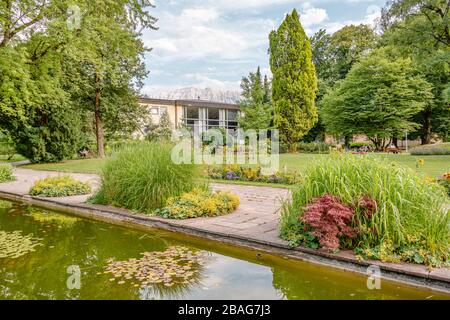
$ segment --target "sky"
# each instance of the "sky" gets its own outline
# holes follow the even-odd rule
[[[310,36],[323,27],[330,34],[349,24],[374,24],[386,0],[309,0],[305,1],[293,0],[153,0],[155,7],[148,10],[159,20],[157,24],[159,31],[145,30],[142,37],[146,46],[154,49],[145,56],[146,67],[150,72],[145,82],[143,93],[155,96],[174,89],[187,87],[210,88],[222,90],[239,90],[241,78],[260,66],[264,74],[270,75],[268,50],[269,44],[268,36],[271,31],[279,27],[286,14],[296,8],[300,15],[301,22],[306,32]]]

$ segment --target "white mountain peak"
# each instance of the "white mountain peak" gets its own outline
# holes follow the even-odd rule
[[[223,90],[209,88],[205,88],[187,87],[165,92],[161,92],[160,94],[154,94],[150,97],[156,98],[174,100],[184,100],[197,99],[211,101],[215,102],[232,103],[238,103],[241,98],[241,94],[239,91]]]

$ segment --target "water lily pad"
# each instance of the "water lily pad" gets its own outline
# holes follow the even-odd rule
[[[126,261],[116,261],[109,259],[105,272],[110,274],[115,278],[120,278],[119,285],[128,281],[138,282],[140,286],[147,286],[151,284],[162,284],[167,287],[189,283],[193,283],[199,275],[201,265],[207,257],[204,252],[194,251],[186,247],[174,246],[163,252],[145,252],[140,259],[130,259]]]
[[[35,251],[35,247],[42,245],[41,243],[42,239],[38,238],[34,238],[32,234],[24,236],[21,231],[5,232],[7,231],[0,231],[0,258],[8,258],[15,259],[23,256],[31,252]]]

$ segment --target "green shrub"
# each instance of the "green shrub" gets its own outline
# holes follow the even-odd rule
[[[357,148],[367,147],[374,148],[374,144],[371,142],[354,142],[350,143],[350,145],[351,150],[352,149]]]
[[[12,166],[8,164],[0,164],[0,183],[9,182],[15,180],[14,176],[13,175]]]
[[[62,197],[79,195],[83,195],[91,193],[91,188],[89,184],[81,182],[77,180],[70,176],[60,176],[56,177],[51,177],[40,180],[34,183],[33,187],[30,190],[30,195],[34,196],[47,197]]]
[[[152,142],[143,142],[125,146],[107,159],[101,173],[102,185],[97,194],[90,200],[94,203],[112,205],[150,214],[155,210],[164,206],[169,198],[179,196],[184,193],[189,192],[200,185],[200,170],[194,164],[184,165],[177,165],[171,160],[172,144]]]
[[[427,182],[411,170],[389,162],[383,162],[370,156],[360,157],[349,155],[334,155],[309,168],[303,178],[303,182],[294,189],[292,203],[286,203],[283,210],[281,222],[281,236],[294,246],[301,245],[317,247],[318,241],[302,221],[305,207],[321,197],[328,195],[336,196],[343,205],[349,205],[356,213],[351,226],[356,230],[357,236],[352,239],[341,239],[341,247],[353,249],[359,254],[367,258],[374,258],[392,262],[405,261],[424,263],[431,265],[440,265],[449,259],[450,223],[450,212],[448,208],[448,199],[442,187],[434,182]],[[366,199],[376,203],[374,213],[369,215],[361,207],[360,203]]]
[[[154,213],[167,219],[187,219],[201,217],[211,217],[224,215],[233,212],[240,205],[240,198],[231,192],[225,192],[221,191],[212,193],[208,190],[196,189],[189,193],[186,193],[179,197],[170,198],[167,202],[167,206],[162,209],[156,210]]]
[[[327,144],[323,142],[316,142],[310,143],[300,142],[298,145],[298,152],[303,153],[313,153],[326,154],[330,153],[330,145]]]
[[[444,143],[440,144],[437,144],[420,146],[414,148],[410,150],[411,155],[450,155],[450,143]]]

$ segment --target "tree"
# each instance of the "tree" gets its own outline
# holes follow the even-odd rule
[[[149,118],[148,123],[145,127],[144,131],[146,135],[146,139],[150,141],[170,141],[172,137],[173,130],[173,126],[170,120],[169,114],[166,112],[161,115],[160,120],[158,124],[154,124],[151,115]]]
[[[143,84],[143,80],[147,74],[143,60],[144,53],[148,51],[144,46],[139,33],[140,28],[154,28],[155,19],[148,12],[145,8],[154,6],[147,0],[138,1],[122,0],[118,1],[96,0],[94,5],[91,0],[80,10],[88,12],[81,26],[80,33],[76,40],[76,47],[81,47],[85,49],[75,53],[76,59],[81,61],[79,80],[83,87],[83,105],[93,114],[97,144],[97,152],[99,157],[104,157],[105,124],[115,131],[121,126],[126,124],[129,131],[137,129],[140,117],[145,111],[138,104],[139,90]]]
[[[270,94],[271,88],[270,82],[266,75],[263,79],[259,67],[255,73],[250,72],[248,77],[243,77],[241,84],[243,101],[240,103],[242,111],[244,115],[239,119],[240,126],[245,130],[254,129],[252,130],[270,129],[273,121],[273,111],[270,99],[271,93]]]
[[[425,108],[432,98],[431,86],[415,69],[411,59],[399,58],[388,48],[382,48],[376,50],[356,64],[351,70],[346,78],[340,82],[324,96],[323,103],[322,116],[327,129],[333,133],[347,135],[365,134],[372,140],[378,150],[383,150],[392,139],[401,136],[407,130],[412,130],[418,126],[412,120],[413,116]]]
[[[145,111],[138,104],[138,91],[142,85],[142,80],[146,73],[142,57],[145,48],[139,38],[141,28],[152,28],[156,20],[147,12],[150,1],[121,0],[117,1],[99,0],[80,0],[75,2],[83,15],[80,28],[70,29],[67,21],[70,16],[69,6],[73,1],[57,0],[5,0],[0,3],[0,125],[5,128],[21,150],[34,161],[55,161],[71,156],[80,145],[76,133],[86,128],[85,120],[95,119],[99,154],[104,155],[103,128],[108,136],[128,134],[137,128],[140,115]]]
[[[450,1],[446,0],[390,0],[382,11],[382,18],[380,24],[384,31],[383,40],[383,45],[395,45],[398,51],[407,56],[412,56],[415,64],[420,71],[433,86],[434,100],[423,111],[416,116],[416,120],[421,126],[419,133],[423,144],[431,143],[432,133],[438,133],[444,140],[448,135],[448,123],[450,123],[450,103],[446,98],[445,91],[449,90],[450,74],[450,30]]]
[[[295,9],[291,14],[287,14],[285,19],[277,31],[272,31],[270,35],[270,63],[273,75],[272,86],[272,97],[274,109],[274,124],[280,131],[281,140],[286,143],[290,152],[295,152],[297,148],[297,143],[301,138],[307,134],[317,121],[318,117],[315,103],[317,88],[317,82],[316,71],[312,59],[311,45],[300,22],[299,15]]]

